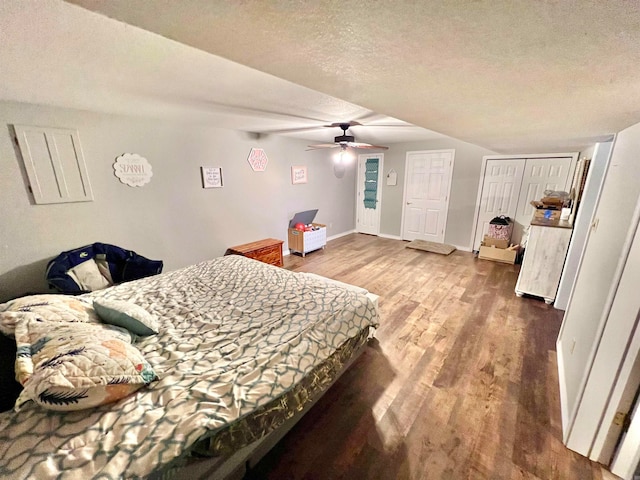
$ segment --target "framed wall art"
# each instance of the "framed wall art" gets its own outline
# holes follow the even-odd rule
[[[307,166],[291,166],[291,178],[292,184],[300,184],[307,183],[308,179],[307,172]]]
[[[223,187],[222,167],[201,167],[202,180],[202,184],[203,188],[219,188]]]

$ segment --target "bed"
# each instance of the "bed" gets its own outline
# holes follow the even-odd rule
[[[153,369],[157,379],[121,400],[92,408],[68,412],[53,411],[29,401],[18,412],[0,413],[0,478],[114,479],[119,478],[183,478],[191,468],[190,478],[242,476],[247,465],[256,461],[326,390],[363,349],[378,323],[376,297],[364,290],[310,274],[295,273],[240,256],[231,255],[80,296],[83,301],[121,300],[137,305],[158,320],[158,334],[140,338],[134,345]]]

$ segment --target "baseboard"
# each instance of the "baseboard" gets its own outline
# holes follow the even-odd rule
[[[354,230],[349,230],[329,237],[328,236],[327,241],[329,241],[357,232]]]
[[[404,240],[399,236],[395,235],[383,234],[381,233],[377,235],[382,238],[397,240]]]
[[[556,343],[556,358],[558,374],[559,392],[561,412],[562,434],[563,443],[566,445],[569,440],[569,426],[570,422],[569,413],[569,408],[567,396],[565,375],[561,341],[559,338]]]
[[[457,250],[463,251],[466,252],[472,252],[472,249],[469,247],[468,246],[464,247],[456,245],[452,245],[455,246]]]

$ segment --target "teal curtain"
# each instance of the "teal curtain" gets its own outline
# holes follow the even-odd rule
[[[364,198],[363,200],[365,208],[372,209],[376,209],[377,200],[378,178],[379,159],[376,158],[366,159],[365,168],[365,179]]]

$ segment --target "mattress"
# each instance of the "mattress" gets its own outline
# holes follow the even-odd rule
[[[208,455],[221,455],[240,448],[268,433],[303,405],[327,380],[317,381],[319,371],[330,379],[335,358],[346,357],[378,322],[376,306],[363,292],[307,275],[298,274],[239,256],[225,256],[179,270],[139,280],[85,295],[90,298],[104,297],[132,301],[159,317],[160,333],[136,344],[159,376],[159,381],[116,403],[77,412],[52,412],[30,404],[18,413],[10,412],[0,414],[0,478],[59,478],[68,479],[143,477],[162,470],[206,442]]]

